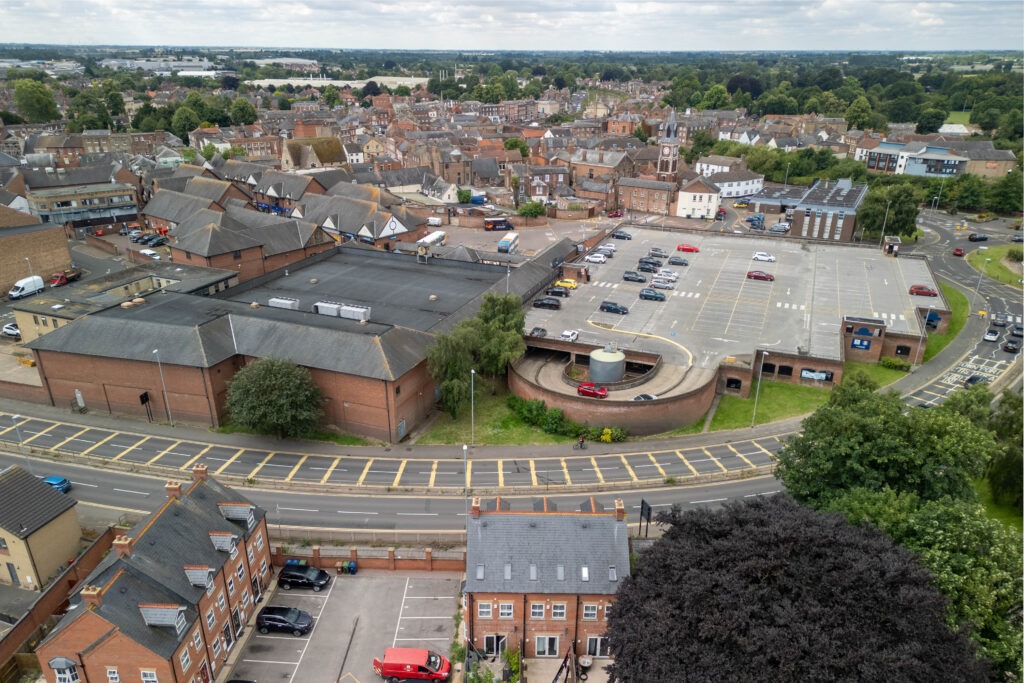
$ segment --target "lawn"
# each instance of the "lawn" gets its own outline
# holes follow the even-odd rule
[[[983,479],[974,481],[974,487],[978,495],[979,500],[986,510],[986,514],[989,518],[997,520],[1009,527],[1013,528],[1019,531],[1024,530],[1024,518],[1022,518],[1021,512],[1010,506],[1002,505],[995,503],[992,498],[988,481]]]
[[[305,440],[331,442],[341,445],[350,446],[366,446],[373,445],[376,443],[362,437],[348,434],[342,434],[324,431],[319,431],[305,438]],[[266,434],[244,426],[229,422],[214,430],[218,433],[227,434],[249,434],[266,436]]]
[[[844,364],[844,377],[853,371],[858,371],[862,372],[879,385],[879,387],[884,387],[904,377],[907,373],[901,370],[887,368],[877,363],[870,363],[854,361],[846,361]]]
[[[525,445],[563,443],[571,441],[570,437],[549,434],[522,422],[506,405],[507,390],[503,388],[492,388],[481,382],[477,388],[474,413],[475,426],[472,422],[469,405],[455,421],[446,413],[440,413],[427,431],[416,440],[417,444],[443,445],[448,444],[468,444],[471,440],[478,445]]]
[[[773,382],[765,381],[757,401],[757,424],[762,424],[811,413],[827,400],[830,394],[829,389],[796,385],[785,382]],[[756,384],[751,387],[751,399],[744,399],[733,396],[722,396],[711,423],[711,431],[750,427],[753,413]]]
[[[951,285],[940,283],[944,295],[951,308],[951,319],[946,332],[941,334],[933,333],[929,334],[928,341],[924,356],[923,362],[927,362],[941,351],[959,334],[966,322],[970,313],[967,297],[957,289]]]
[[[970,123],[970,119],[971,111],[954,111],[949,113],[945,122],[946,123],[966,125]]]
[[[1019,269],[1015,272],[1003,262],[1011,248],[1021,250],[1022,244],[994,246],[983,250],[976,250],[967,255],[967,259],[971,266],[988,277],[1014,287],[1018,286],[1021,276]],[[989,258],[991,262],[986,262]]]

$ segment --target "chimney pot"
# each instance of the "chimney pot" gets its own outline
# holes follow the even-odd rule
[[[621,521],[625,520],[626,515],[623,500],[621,499],[615,499],[615,517],[617,521]]]
[[[479,518],[480,514],[480,497],[474,497],[471,504],[470,513],[473,518]]]
[[[83,603],[87,606],[94,606],[98,607],[102,605],[102,589],[97,586],[89,585],[82,588],[80,593]]]
[[[130,555],[132,551],[133,539],[123,534],[115,538],[112,545],[119,558],[124,558]]]
[[[202,464],[197,464],[193,469],[193,476],[195,481],[202,481],[208,479],[208,470],[207,466]]]
[[[180,499],[182,496],[182,484],[180,481],[172,480],[168,480],[165,484],[165,490],[169,499],[174,498]]]

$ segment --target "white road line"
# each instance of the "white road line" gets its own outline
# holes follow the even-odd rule
[[[405,600],[408,592],[410,579],[407,576],[405,587],[403,593],[403,599],[401,604],[399,617],[396,623],[396,629],[392,646],[393,648],[398,641],[398,635],[402,618],[403,617]]]
[[[398,638],[396,637],[394,643],[401,642],[401,641],[418,642],[451,642],[451,638]],[[451,617],[447,617],[450,619]]]
[[[304,509],[298,508],[281,507],[277,508],[280,510],[297,511],[308,512],[315,513],[320,511],[316,509]]]
[[[370,515],[378,515],[379,513],[374,511],[370,512],[354,511],[350,511],[338,510],[337,513],[339,514]]]
[[[89,487],[98,488],[98,485],[93,484],[83,483],[76,481],[72,481],[72,483],[76,486],[84,486]]]
[[[406,513],[398,512],[395,516],[438,516],[438,513]]]
[[[769,491],[765,492],[749,494],[747,494],[743,497],[748,498],[777,494],[779,491]]]
[[[707,503],[720,502],[728,500],[727,498],[721,498],[717,499],[711,499],[705,500],[691,501],[690,504],[702,504]]]
[[[114,488],[113,491],[128,493],[145,496],[149,496],[150,494],[146,492],[141,492],[137,491],[129,490]]]
[[[293,662],[288,662],[272,660],[263,660],[245,659],[241,661],[248,663],[267,664],[288,665],[293,666],[297,666],[297,663]],[[260,637],[266,637],[264,636],[257,636]]]

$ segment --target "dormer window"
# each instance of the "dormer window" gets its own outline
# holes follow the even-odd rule
[[[237,557],[238,553],[237,547],[237,543],[233,543],[230,547],[229,554],[231,559],[235,559]]]
[[[185,616],[183,611],[179,611],[177,615],[175,622],[175,627],[176,631],[179,635],[185,630],[186,626]]]
[[[585,565],[581,567],[581,580],[584,582],[589,582],[589,567]]]

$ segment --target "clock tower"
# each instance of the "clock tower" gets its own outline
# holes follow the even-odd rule
[[[659,141],[660,151],[658,161],[658,179],[662,181],[675,182],[678,176],[679,145],[675,112],[672,111],[665,125],[662,136]]]

